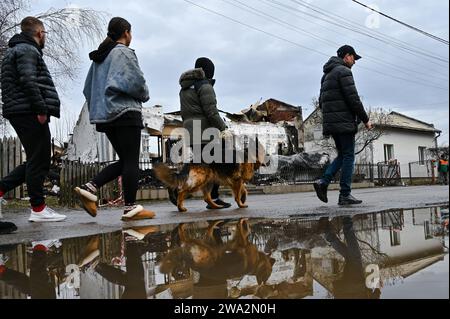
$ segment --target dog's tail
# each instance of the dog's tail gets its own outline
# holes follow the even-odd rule
[[[171,188],[178,188],[179,185],[182,178],[181,176],[164,164],[155,164],[154,167],[155,176],[163,183],[167,186]]]

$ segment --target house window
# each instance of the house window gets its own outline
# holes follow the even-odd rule
[[[426,153],[426,149],[428,148],[424,147],[419,147],[419,161],[421,165],[425,165]]]
[[[400,231],[399,229],[391,228],[390,231],[390,235],[391,247],[400,246],[401,244],[401,240]]]
[[[384,147],[385,162],[388,162],[395,159],[394,152],[394,145],[389,144],[385,144]]]
[[[424,225],[425,237],[426,240],[434,239],[432,229],[430,221],[425,221]]]

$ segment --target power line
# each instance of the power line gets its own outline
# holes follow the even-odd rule
[[[221,1],[257,16],[271,19],[275,23],[281,26],[289,29],[295,32],[304,34],[328,45],[332,45],[337,48],[340,44],[335,42],[316,35],[304,29],[300,28],[295,25],[291,24],[265,12],[254,7],[248,5],[238,0],[221,0]],[[364,56],[371,60],[376,61],[389,67],[395,69],[399,72],[409,76],[412,74],[417,75],[425,76],[427,78],[421,78],[421,80],[431,83],[435,85],[440,85],[431,81],[429,76],[423,73],[413,70],[405,70],[397,65],[384,61],[381,59],[364,54]],[[233,4],[231,1],[237,2]],[[238,2],[240,6],[236,4]]]
[[[301,0],[290,0],[299,5],[317,13],[328,18],[326,19],[322,18],[320,19],[335,25],[369,37],[376,40],[410,53],[411,54],[428,58],[431,62],[437,64],[438,61],[448,64],[449,63],[448,59],[439,56],[434,53],[425,50],[421,48],[418,48],[403,41],[394,38],[377,31],[372,30],[368,28],[341,16]],[[327,19],[338,19],[339,23],[332,21]],[[301,12],[301,10],[296,10]]]
[[[444,57],[436,55],[436,53],[418,47],[406,42],[401,40],[372,29],[357,22],[351,20],[347,18],[326,10],[316,5],[308,3],[303,0],[290,0],[299,5],[317,13],[324,16],[329,19],[337,19],[340,24],[336,23],[333,23],[338,26],[343,27],[341,24],[343,24],[345,28],[349,28],[354,31],[367,36],[374,39],[385,42],[398,48],[403,49],[409,52],[413,53],[417,53],[430,58],[435,59],[442,62],[449,63],[448,59]],[[330,23],[335,21],[327,21]],[[351,29],[356,28],[358,29]]]
[[[422,34],[435,40],[448,45],[450,44],[448,40],[443,39],[439,37],[424,31],[418,28],[392,17],[371,7],[356,0],[352,0],[353,2],[366,8],[383,16],[400,24],[404,26]]]
[[[383,75],[393,78],[410,82],[422,85],[436,88],[442,90],[447,90],[448,92],[449,88],[448,87],[446,88],[435,85],[431,85],[418,81],[412,79],[408,79],[398,76],[390,74],[387,74],[381,71],[371,68],[363,66],[360,65],[359,68],[364,69]]]
[[[275,38],[289,43],[307,50],[309,50],[321,55],[325,56],[329,56],[325,53],[317,50],[303,45],[285,38],[279,36],[261,29],[257,27],[252,26],[248,24],[227,16],[218,12],[193,2],[189,0],[182,0],[184,1],[216,15],[217,15],[246,27],[262,33]]]
[[[411,108],[424,107],[428,107],[442,105],[448,105],[449,103],[449,101],[443,101],[445,102],[440,102],[427,104],[417,105],[414,106],[406,105],[401,106],[397,105],[397,107],[406,107]]]
[[[400,43],[395,42],[395,43],[388,39],[389,36],[385,36],[381,34],[382,38],[362,30],[360,28],[358,25],[354,26],[345,21],[345,18],[338,16],[333,17],[332,15],[320,12],[321,8],[315,9],[311,9],[325,16],[325,17],[318,16],[298,9],[288,5],[279,2],[274,0],[263,0],[267,2],[269,1],[276,4],[280,6],[318,20],[331,24],[340,28],[354,32],[363,35],[380,42],[394,47],[411,55],[418,57],[442,68],[444,66],[433,59],[437,58],[430,53],[423,56],[424,52],[415,51],[411,49]],[[309,4],[303,4],[293,0],[292,1],[303,6],[309,6]],[[340,19],[339,23],[334,21]],[[442,74],[441,72],[435,71],[440,74]]]
[[[307,50],[312,51],[323,56],[329,57],[328,54],[315,49],[311,48],[277,35],[273,33],[266,31],[235,19],[216,11],[193,2],[189,0],[183,0],[183,1],[200,8],[206,11],[222,17],[233,22],[241,25],[264,34],[291,44],[296,46]],[[445,88],[438,86],[420,82],[406,78],[400,77],[385,73],[381,71],[365,67],[362,68],[379,74],[384,76],[401,80],[412,83],[419,84],[423,86],[433,87],[440,90],[444,90],[448,91],[448,88]]]
[[[238,0],[220,0],[240,9],[251,13],[252,14],[265,18],[269,18],[275,23],[291,30],[298,33],[302,33],[306,35],[324,43],[329,44],[336,45],[336,43],[330,40],[316,35],[308,31],[297,26],[282,20],[276,17],[266,13],[263,11],[248,5]],[[231,2],[232,1],[240,4],[240,6]]]
[[[310,15],[302,11],[298,11],[297,9],[276,1],[263,0],[266,5],[281,11],[302,19],[302,21],[306,21],[318,26],[324,29],[332,32],[337,34],[344,35],[340,32],[337,29],[325,26],[321,24],[316,21],[306,18],[305,15],[310,17]],[[429,64],[422,66],[435,73],[440,75],[440,77],[435,77],[444,81],[448,81],[448,73],[444,73],[434,68]],[[364,42],[358,38],[350,36],[346,34],[346,37],[357,41],[362,43],[366,46],[368,46],[376,50],[380,50],[380,47],[369,43]],[[389,53],[393,56],[399,58],[403,61],[411,62],[412,63],[417,64],[417,61],[408,58],[404,56],[400,56],[393,53]],[[390,62],[384,61],[383,64],[388,64],[392,66],[398,66]],[[372,57],[372,59],[382,61],[378,58]],[[365,57],[370,57],[366,54],[364,54]],[[303,15],[299,15],[296,11],[297,11]],[[418,73],[417,71],[413,71],[411,72]]]

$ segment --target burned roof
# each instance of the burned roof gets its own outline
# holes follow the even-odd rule
[[[230,113],[224,112],[231,121],[238,122],[266,122],[274,124],[277,124],[281,122],[291,122],[297,119],[301,119],[302,115],[302,111],[301,107],[294,106],[284,102],[274,99],[270,99],[262,103],[258,102],[248,108],[243,110],[240,112],[232,114]]]

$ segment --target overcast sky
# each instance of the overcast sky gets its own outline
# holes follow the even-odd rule
[[[238,111],[261,99],[275,98],[303,108],[305,118],[312,110],[311,101],[319,92],[323,65],[341,44],[352,44],[364,58],[357,63],[353,70],[359,93],[363,97],[366,108],[381,107],[408,115],[433,124],[444,132],[440,142],[449,142],[449,80],[448,63],[407,53],[390,45],[322,21],[320,14],[305,8],[291,0],[276,0],[289,7],[281,10],[269,5],[266,0],[239,0],[290,25],[285,27],[265,17],[258,16],[228,4],[237,2],[230,0],[191,0],[193,2],[248,25],[244,26],[190,4],[183,0],[111,0],[106,2],[89,0],[59,1],[53,0],[34,0],[30,13],[42,12],[49,8],[66,6],[87,7],[106,12],[111,16],[121,16],[132,22],[134,39],[132,45],[136,51],[151,90],[151,100],[147,105],[163,105],[166,112],[178,110],[179,77],[182,72],[193,67],[195,59],[200,56],[209,56],[216,64],[216,90],[220,108],[229,111]],[[372,30],[405,42],[438,57],[448,61],[449,55],[448,45],[437,42],[383,17],[374,20],[368,11],[349,0],[306,0],[306,2],[360,24],[362,30],[365,26],[378,27]],[[382,11],[444,39],[449,40],[449,0],[362,0],[366,4],[375,5]],[[84,61],[80,71],[79,79],[63,93],[64,108],[78,113],[84,101],[81,89],[90,63],[86,55],[95,47],[84,47],[79,49]],[[255,30],[250,27],[272,34],[271,36]]]

